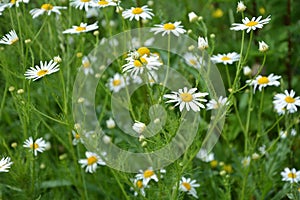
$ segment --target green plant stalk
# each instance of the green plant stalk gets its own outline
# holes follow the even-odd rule
[[[117,182],[123,194],[126,199],[126,200],[130,200],[130,199],[127,194],[123,186],[118,178],[118,177],[115,173],[113,169],[111,169],[112,174],[114,175],[115,179]]]
[[[251,113],[253,108],[252,107],[253,96],[253,92],[250,91],[249,94],[250,94],[248,108],[247,113],[247,117],[245,130],[244,134],[245,138],[245,142],[244,146],[245,144],[244,151],[247,156],[248,150],[249,130],[250,123],[251,119]],[[251,89],[252,91],[252,86]]]
[[[80,174],[82,182],[84,196],[86,200],[87,200],[89,199],[87,190],[86,185],[85,179],[85,175],[83,170],[80,170]],[[79,149],[77,146],[76,150],[78,159],[80,157],[79,154],[80,156]]]
[[[166,76],[164,82],[162,91],[161,95],[161,99],[163,95],[165,90],[165,86],[167,82],[168,78],[168,76],[170,68],[170,50],[171,38],[171,34],[169,34],[168,37],[168,50],[167,67]]]
[[[262,88],[261,96],[260,100],[260,104],[258,114],[258,134],[261,135],[262,133],[262,122],[261,124],[262,113],[264,98],[264,88]]]

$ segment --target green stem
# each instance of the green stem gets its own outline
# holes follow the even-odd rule
[[[260,103],[260,105],[258,113],[258,133],[259,135],[262,134],[262,127],[261,118],[263,106],[264,98],[264,89],[262,89]]]
[[[251,113],[253,108],[252,107],[253,96],[253,92],[250,91],[249,93],[250,93],[249,101],[248,105],[247,116],[246,125],[244,134],[245,138],[245,147],[244,149],[246,156],[248,152],[248,143],[249,137],[248,139],[249,133],[249,129],[251,117]],[[251,89],[252,91],[252,88]]]
[[[161,96],[161,98],[164,93],[166,83],[167,83],[169,71],[170,69],[170,50],[171,38],[171,34],[169,34],[168,37],[168,53],[167,64],[167,68],[166,75],[163,86],[163,87]]]

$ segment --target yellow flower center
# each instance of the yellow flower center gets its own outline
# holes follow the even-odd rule
[[[30,144],[30,148],[35,150],[35,149],[39,148],[39,145],[36,143],[32,143],[34,144]]]
[[[140,60],[135,60],[134,62],[134,66],[137,67],[141,67],[144,65],[142,64],[147,64],[147,62],[145,58],[140,58]]]
[[[20,38],[15,38],[11,40],[10,44],[12,44],[18,41],[19,39]]]
[[[174,24],[170,23],[166,24],[164,24],[163,28],[166,30],[175,30],[175,28],[176,28]]]
[[[16,0],[11,0],[10,2],[11,4],[15,4],[16,2]]]
[[[43,4],[41,7],[41,9],[46,10],[52,10],[53,8],[54,7],[50,4]]]
[[[221,18],[223,15],[223,11],[219,8],[215,10],[212,15],[214,18]]]
[[[184,93],[180,94],[180,96],[181,100],[185,102],[189,102],[193,100],[193,96],[191,94],[187,93]]]
[[[80,139],[80,136],[77,132],[75,135],[75,139]]]
[[[97,162],[99,160],[94,156],[92,156],[87,159],[87,164],[90,165],[91,165]]]
[[[269,83],[269,79],[267,77],[263,76],[262,77],[258,79],[258,84],[268,84]]]
[[[84,69],[85,68],[89,68],[90,66],[90,62],[88,61],[84,61],[83,64]]]
[[[148,170],[145,171],[143,175],[144,175],[145,178],[148,178],[154,175],[154,174],[153,170],[148,169]]]
[[[142,56],[146,54],[148,57],[150,54],[150,50],[146,47],[141,47],[136,51],[138,52],[140,56]]]
[[[140,14],[145,11],[141,8],[139,7],[137,7],[132,10],[132,14]]]
[[[212,168],[216,168],[218,164],[218,161],[216,160],[212,160],[210,163],[210,164]]]
[[[143,184],[141,180],[138,180],[136,183],[136,185],[139,189],[143,187]]]
[[[295,101],[295,99],[290,96],[287,96],[285,99],[286,102],[289,103],[294,103]]]
[[[191,59],[189,60],[190,64],[195,65],[197,64],[197,61],[195,59]]]
[[[86,30],[86,27],[84,27],[78,26],[75,30],[79,32]]]
[[[288,173],[287,177],[288,175],[288,179],[289,178],[295,179],[297,177],[295,173],[290,173],[292,172]]]
[[[41,70],[37,72],[37,76],[43,76],[47,74],[48,72],[48,70]]]
[[[102,0],[97,3],[100,5],[108,5],[108,2],[104,0]]]
[[[227,61],[232,59],[226,56],[223,56],[221,59],[223,61]]]
[[[115,80],[113,80],[112,84],[115,86],[117,86],[121,84],[121,80],[117,79]]]
[[[92,0],[79,0],[82,2],[86,2],[84,3],[89,2]]]
[[[255,21],[251,21],[245,24],[245,25],[250,27],[254,26],[258,24],[259,23]]]
[[[228,164],[229,165],[224,165],[223,168],[227,173],[232,173],[233,171],[232,166]]]
[[[183,182],[182,184],[188,191],[191,190],[191,186],[190,183],[186,182]]]

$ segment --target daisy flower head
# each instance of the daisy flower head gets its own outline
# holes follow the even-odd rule
[[[11,166],[13,163],[12,161],[11,163],[11,158],[9,157],[3,157],[0,161],[0,172],[9,172],[9,170]]]
[[[300,97],[294,97],[295,95],[295,93],[292,89],[289,93],[288,90],[285,90],[284,93],[276,94],[274,97],[273,103],[277,111],[280,110],[285,110],[289,113],[293,113],[297,111],[297,106],[300,106]]]
[[[114,120],[110,117],[107,121],[106,119],[106,125],[108,129],[116,128],[115,127],[116,125]]]
[[[135,178],[136,179],[131,179],[132,183],[133,183],[133,187],[129,188],[132,190],[134,190],[134,196],[138,196],[139,192],[142,196],[146,197],[145,188],[149,188],[149,186],[148,185],[144,185],[142,180]]]
[[[213,55],[211,59],[214,63],[223,63],[225,65],[229,64],[233,64],[233,62],[239,61],[240,57],[240,55],[238,53],[234,52],[230,53],[224,54]]]
[[[148,184],[150,180],[155,180],[153,181],[158,182],[158,178],[154,171],[153,171],[152,167],[148,168],[147,170],[143,171],[144,170],[139,170],[139,173],[135,175],[136,179],[141,180],[142,180],[142,182],[144,186],[148,185]]]
[[[91,65],[90,59],[86,56],[85,55],[82,59],[82,68],[84,72],[85,75],[92,74],[94,73],[94,71]]]
[[[60,9],[67,9],[67,7],[57,6],[53,6],[52,4],[46,3],[48,4],[44,4],[40,7],[42,8],[37,8],[30,10],[30,14],[31,14],[33,18],[35,18],[39,16],[44,14],[45,12],[48,15],[50,15],[52,12],[60,15],[61,14]]]
[[[192,180],[189,178],[182,177],[179,183],[179,190],[185,192],[186,192],[191,195],[197,199],[198,199],[197,192],[195,189],[196,187],[200,187],[200,184],[198,184],[197,185],[196,180]]]
[[[114,92],[118,92],[123,88],[125,88],[126,84],[125,78],[121,75],[118,73],[117,73],[111,78],[109,78],[108,83],[109,89]]]
[[[157,34],[162,32],[162,36],[166,35],[167,34],[173,33],[174,35],[178,37],[181,34],[183,34],[187,31],[182,27],[184,26],[180,25],[182,23],[177,21],[173,23],[170,22],[165,24],[155,25],[154,24],[155,28],[151,28],[150,32],[151,31],[155,33],[153,34]]]
[[[264,41],[259,41],[259,51],[263,53],[267,51],[268,51],[269,47]]]
[[[208,41],[207,37],[203,38],[205,37],[200,37],[199,35],[198,40],[198,47],[200,50],[204,50],[208,48],[209,47],[208,42]]]
[[[145,131],[146,127],[146,125],[144,123],[137,121],[132,125],[132,128],[136,133],[141,134]]]
[[[208,93],[200,93],[202,92],[195,93],[197,90],[197,88],[192,88],[188,90],[187,86],[182,89],[179,89],[178,92],[176,92],[172,91],[172,94],[166,94],[162,97],[170,99],[165,103],[176,103],[175,106],[179,106],[180,111],[182,112],[182,111],[185,107],[189,112],[190,108],[195,112],[199,112],[201,107],[202,108],[204,109],[206,107],[200,102],[206,102],[207,100],[201,97],[204,97],[208,95]]]
[[[82,143],[83,144],[84,143],[80,135],[77,131],[72,130],[73,139],[72,143],[74,146],[78,144],[78,143]]]
[[[154,15],[151,11],[153,10],[147,7],[149,6],[145,5],[141,7],[131,7],[131,8],[126,10],[122,12],[122,16],[126,19],[129,19],[131,21],[134,19],[138,21],[140,20],[140,18],[144,20],[148,19],[152,19],[152,15],[153,17]]]
[[[24,74],[26,79],[33,79],[33,81],[34,81],[45,76],[56,72],[59,71],[59,65],[55,62],[52,60],[50,60],[48,64],[46,60],[44,63],[41,60],[40,62],[40,66],[36,65],[35,67],[31,67]]]
[[[29,148],[31,149],[29,150],[34,152],[34,156],[38,156],[37,155],[38,152],[42,153],[46,149],[47,145],[44,139],[42,138],[38,138],[38,139],[34,141],[32,137],[30,137],[24,142],[23,147],[28,148]]]
[[[263,90],[261,89],[268,86],[274,86],[278,87],[280,84],[281,83],[277,80],[281,78],[282,77],[277,75],[271,74],[268,76],[262,76],[260,75],[255,78],[257,79],[251,80],[247,80],[246,83],[248,83],[252,86],[254,86],[254,94],[257,87],[258,87],[259,91]]]
[[[246,17],[241,21],[244,23],[233,23],[231,28],[229,29],[232,30],[238,31],[241,30],[248,30],[245,32],[249,33],[252,30],[261,29],[263,26],[264,25],[269,23],[271,19],[269,14],[269,16],[266,18],[261,20],[262,16],[256,17],[258,18],[254,17],[251,20],[247,17]]]
[[[91,0],[70,0],[70,4],[71,6],[81,10],[84,8],[86,10],[84,11],[88,11],[91,6],[92,6],[92,2],[94,1]]]
[[[67,34],[68,33],[72,34],[76,34],[92,31],[98,29],[98,22],[93,23],[95,24],[87,25],[87,23],[83,23],[81,22],[79,26],[71,26],[73,27],[64,31],[63,30],[63,34]]]
[[[242,1],[239,1],[237,7],[237,12],[244,12],[246,9],[246,7]]]
[[[98,166],[99,165],[106,165],[106,164],[100,157],[100,156],[95,153],[86,151],[88,152],[85,153],[86,157],[86,159],[81,159],[79,160],[79,164],[81,164],[82,168],[86,167],[85,171],[89,173],[95,173]],[[105,156],[106,154],[107,153],[103,153],[102,156]]]
[[[292,183],[298,183],[300,180],[300,171],[297,171],[294,167],[291,171],[289,168],[285,168],[283,172],[281,172],[282,180],[282,181],[286,181]]]
[[[196,156],[198,158],[204,162],[210,162],[214,160],[214,153],[211,152],[209,153],[208,154],[207,150],[203,149],[200,149]]]
[[[248,167],[250,164],[251,160],[250,156],[246,156],[248,157],[244,157],[241,161],[242,166],[244,167]]]
[[[191,13],[188,13],[189,22],[192,22],[190,23],[197,21],[198,20],[198,16],[193,12],[189,12]]]
[[[220,96],[218,100],[213,99],[209,101],[206,105],[207,106],[207,110],[212,110],[217,109],[223,106],[228,105],[229,105],[228,98],[226,97]]]
[[[9,0],[8,3],[4,3],[1,5],[0,6],[1,7],[4,9],[7,7],[9,7],[10,8],[14,6],[19,7],[19,3],[29,3],[29,0]]]
[[[12,45],[13,44],[19,40],[18,36],[17,35],[15,30],[11,30],[9,33],[5,34],[0,41],[0,44]]]
[[[96,0],[98,1],[93,1],[92,3],[92,7],[102,8],[110,6],[117,6],[117,3],[111,0]]]
[[[201,57],[199,57],[196,55],[190,52],[186,52],[188,53],[185,53],[183,57],[184,57],[185,61],[189,66],[194,67],[197,69],[200,69],[201,68],[201,64],[205,64],[201,62],[203,62],[203,61]]]
[[[123,72],[128,73],[134,78],[139,74],[142,74],[145,70],[145,69],[149,71],[153,70],[157,70],[162,64],[158,56],[154,55],[147,56],[146,54],[142,56],[140,56],[137,60],[136,58],[138,57],[132,58],[130,57],[126,59],[128,62],[128,63],[122,66],[123,70]]]

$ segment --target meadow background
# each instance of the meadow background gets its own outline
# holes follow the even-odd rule
[[[243,1],[247,8],[243,13],[236,11],[237,1],[229,0],[203,0],[146,1],[140,0],[119,2],[123,10],[148,4],[154,14],[152,20],[138,21],[125,19],[115,6],[99,8],[97,16],[87,18],[87,12],[70,6],[69,1],[52,1],[32,0],[28,3],[20,3],[19,7],[14,6],[5,8],[0,17],[0,37],[14,29],[19,37],[18,41],[11,45],[0,44],[0,158],[9,157],[13,163],[7,173],[0,173],[0,199],[193,199],[193,196],[176,188],[182,176],[195,180],[201,187],[195,187],[198,199],[300,199],[300,174],[295,175],[293,183],[282,181],[282,173],[286,167],[300,169],[299,111],[280,115],[274,109],[273,101],[274,95],[292,89],[300,96],[300,73],[298,52],[300,51],[300,25],[298,9],[300,2],[289,0],[255,0]],[[82,61],[103,39],[132,28],[145,27],[152,27],[157,24],[180,21],[189,36],[197,41],[198,37],[207,37],[209,46],[206,50],[210,56],[220,53],[241,52],[242,31],[229,30],[233,23],[242,23],[243,16],[251,18],[261,16],[265,18],[271,14],[271,21],[262,28],[253,32],[253,37],[250,41],[250,34],[245,33],[243,55],[247,54],[247,59],[228,66],[230,77],[238,81],[227,112],[225,124],[220,139],[212,151],[213,157],[201,159],[197,155],[205,131],[199,132],[194,142],[181,158],[165,168],[165,173],[156,172],[159,181],[151,180],[145,189],[145,197],[133,182],[137,174],[121,172],[105,166],[99,166],[94,173],[87,173],[78,161],[85,158],[86,147],[79,141],[75,146],[73,139],[78,127],[73,120],[72,109],[72,94],[75,78],[82,65]],[[96,98],[99,123],[112,142],[132,151],[151,150],[168,142],[158,137],[140,141],[136,139],[129,143],[128,139],[118,127],[110,127],[105,123],[112,115],[109,102],[111,97],[107,82],[117,72],[122,73],[120,67],[126,63],[124,58],[119,58],[105,73],[101,80]],[[29,68],[56,57],[60,56],[59,71],[35,81],[25,79],[24,73]],[[281,76],[279,87],[272,86],[253,92],[253,87],[245,86],[247,80],[255,78],[260,70],[262,75],[276,74]],[[45,3],[68,7],[60,14],[42,15],[34,19],[29,13],[30,9],[38,8]],[[163,131],[172,137],[178,127],[180,115],[179,108],[168,109],[167,124]],[[90,24],[98,22],[99,28],[95,31],[77,34],[62,34],[65,30],[82,22]],[[42,137],[47,144],[43,152],[36,155],[22,145],[30,137],[37,139]],[[192,70],[184,70],[189,65],[173,56],[171,62],[193,85],[197,79]],[[142,98],[131,98],[136,106],[134,111],[140,121],[147,123],[147,116],[143,116]],[[225,84],[227,95],[230,94],[225,65],[217,64]],[[260,52],[258,42],[263,40],[269,47],[268,52]],[[245,75],[242,70],[237,74],[237,67],[249,66],[253,71]],[[202,17],[190,23],[188,15],[191,11]],[[205,119],[210,120],[210,112],[204,109],[199,112]],[[167,52],[159,52],[163,62],[167,63]],[[167,109],[170,105],[162,103]],[[2,5],[8,2],[1,1]]]

